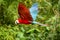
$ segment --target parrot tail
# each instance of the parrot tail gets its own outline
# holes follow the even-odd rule
[[[48,25],[37,22],[33,21],[32,23],[37,24],[42,26],[46,26]]]

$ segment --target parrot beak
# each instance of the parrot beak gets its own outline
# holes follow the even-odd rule
[[[17,19],[15,22],[15,24],[18,24],[19,23]]]

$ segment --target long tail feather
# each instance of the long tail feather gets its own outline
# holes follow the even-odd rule
[[[46,26],[48,25],[37,22],[33,21],[34,24],[37,24],[42,26]]]

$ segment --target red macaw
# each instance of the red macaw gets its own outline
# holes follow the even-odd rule
[[[19,18],[15,21],[16,25],[17,23],[22,24],[32,24],[33,23],[41,25],[46,26],[46,25],[39,23],[35,21],[36,19],[36,17],[38,13],[38,4],[37,3],[33,4],[31,8],[29,10],[23,3],[19,3],[18,8],[18,13],[20,17],[21,18]]]

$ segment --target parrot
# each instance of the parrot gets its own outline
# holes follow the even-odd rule
[[[36,16],[37,16],[39,11],[38,10],[38,3],[34,3],[31,8],[27,8],[26,5],[22,4],[24,3],[19,3],[18,6],[18,11],[19,17],[15,22],[15,24],[37,24],[42,26],[46,26],[47,25],[34,21],[36,20]]]

